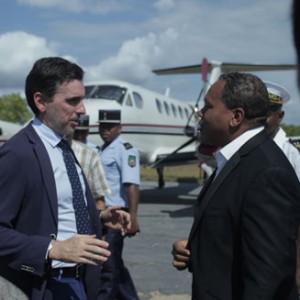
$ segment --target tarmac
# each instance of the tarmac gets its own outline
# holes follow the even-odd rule
[[[187,238],[193,221],[193,207],[197,196],[201,188],[199,184],[195,182],[167,182],[164,188],[160,189],[157,188],[157,182],[142,182],[140,188],[141,192],[140,197],[140,203],[138,213],[138,218],[141,230],[140,234],[134,237],[125,240],[123,259],[132,277],[141,300],[184,300],[191,299],[191,275],[187,270],[181,271],[176,270],[172,265],[172,244],[177,240]]]

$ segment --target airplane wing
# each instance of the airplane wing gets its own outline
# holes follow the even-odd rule
[[[176,166],[180,165],[195,164],[199,161],[195,153],[195,151],[191,151],[189,152],[179,153],[175,153],[171,155],[169,154],[164,154],[158,155],[156,162],[154,164],[150,165],[151,168],[156,167]]]
[[[213,62],[209,62],[208,65],[208,72],[211,72],[212,68],[216,66],[221,66],[222,71],[223,73],[230,72],[238,72],[242,71],[247,72],[259,71],[290,70],[297,70],[297,64],[266,64],[254,63],[250,64],[240,63],[229,63]],[[170,68],[153,70],[154,73],[158,75],[184,74],[194,74],[202,72],[202,64],[198,64],[196,65]]]

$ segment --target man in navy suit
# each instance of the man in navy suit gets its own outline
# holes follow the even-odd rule
[[[199,111],[201,140],[207,144],[221,147],[215,154],[217,162],[217,169],[200,192],[195,207],[194,221],[188,239],[175,242],[173,246],[173,266],[180,270],[188,268],[193,273],[192,292],[192,300],[216,299],[221,300],[294,300],[298,298],[295,278],[296,268],[296,242],[300,208],[300,186],[296,173],[283,152],[268,135],[264,127],[268,114],[268,95],[266,87],[259,78],[251,74],[235,73],[222,74],[218,81],[211,86],[205,98],[204,107]]]
[[[84,94],[83,71],[79,66],[64,59],[56,57],[41,58],[35,63],[26,80],[26,96],[28,104],[35,115],[35,119],[7,142],[0,150],[0,275],[17,286],[31,299],[96,299],[99,287],[100,273],[100,265],[109,258],[108,243],[101,240],[101,219],[105,224],[119,228],[128,229],[129,220],[123,211],[113,209],[100,212],[96,210],[95,204],[83,172],[71,154],[82,192],[82,201],[91,230],[89,234],[78,234],[78,225],[75,215],[75,203],[73,206],[73,189],[60,145],[63,138],[72,134],[78,124],[79,115],[86,113],[83,103]]]

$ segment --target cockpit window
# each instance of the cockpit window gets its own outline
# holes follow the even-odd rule
[[[108,85],[89,85],[85,86],[85,98],[90,99],[99,99],[114,100],[122,104],[124,97],[126,93],[126,89],[118,86]]]

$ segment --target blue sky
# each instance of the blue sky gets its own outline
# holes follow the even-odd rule
[[[163,93],[167,87],[171,87],[171,96],[191,102],[195,102],[201,87],[200,75],[170,76],[157,76],[152,73],[152,69],[199,64],[204,56],[211,60],[228,62],[261,63],[295,63],[295,54],[292,41],[290,14],[291,0],[127,0],[2,0],[0,14],[0,95],[12,92],[23,92],[25,78],[35,60],[44,56],[63,56],[80,64],[86,72],[86,80],[115,79],[125,80]],[[286,87],[292,95],[292,99],[285,107],[286,114],[285,123],[300,125],[300,103],[294,71],[256,73],[264,80],[276,82]]]

